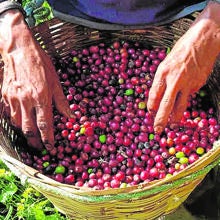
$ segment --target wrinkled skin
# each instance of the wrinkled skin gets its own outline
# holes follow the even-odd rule
[[[21,128],[25,135],[29,144],[33,147],[40,149],[45,145],[48,150],[52,153],[55,153],[53,127],[53,113],[52,104],[55,104],[58,110],[67,117],[70,117],[70,113],[68,103],[63,93],[61,85],[50,58],[40,47],[35,41],[26,25],[23,21],[23,18],[19,12],[13,12],[10,16],[11,20],[6,20],[13,28],[13,33],[9,27],[5,30],[8,35],[4,36],[8,41],[6,45],[4,39],[0,42],[1,52],[4,63],[4,73],[2,89],[2,94],[3,100],[10,113],[12,124],[19,128]],[[23,34],[20,38],[21,30]]]
[[[170,123],[171,127],[175,127],[180,120],[187,106],[187,102],[189,95],[199,90],[206,82],[213,68],[216,58],[220,52],[220,4],[212,2],[211,1],[205,10],[199,16],[192,26],[176,43],[171,51],[165,59],[159,66],[157,71],[150,91],[147,105],[148,109],[155,117],[154,124],[155,133],[161,133],[166,125]]]

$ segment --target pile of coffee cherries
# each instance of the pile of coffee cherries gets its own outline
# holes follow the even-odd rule
[[[152,48],[144,47],[137,43],[115,41],[108,45],[101,43],[78,50],[71,51],[69,57],[63,60],[55,60],[55,65],[65,94],[70,106],[71,111],[75,114],[75,118],[64,118],[54,107],[54,131],[57,153],[54,157],[44,149],[40,155],[25,151],[21,153],[24,162],[57,181],[79,187],[86,186],[97,190],[126,187],[165,178],[174,175],[197,160],[212,148],[214,141],[219,137],[219,126],[212,107],[207,104],[203,105],[204,100],[209,99],[203,90],[191,96],[188,102],[188,108],[184,113],[178,128],[172,129],[167,126],[161,135],[155,134],[153,128],[153,119],[146,107],[149,93],[157,67],[166,56],[168,50],[164,48]]]

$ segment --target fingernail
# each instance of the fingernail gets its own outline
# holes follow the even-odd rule
[[[71,118],[76,118],[75,114],[72,114],[71,112],[70,117]]]
[[[161,134],[163,130],[163,127],[161,126],[156,126],[155,125],[154,130],[156,134]]]
[[[33,131],[32,131],[26,130],[28,131],[24,131],[24,135],[26,138],[30,138],[35,136]]]
[[[71,118],[75,118],[75,115],[69,108],[66,112],[69,117]]]
[[[16,123],[11,119],[11,125],[15,127],[16,127]]]
[[[178,124],[176,123],[172,123],[170,126],[171,129],[176,129],[178,126]]]
[[[45,143],[45,148],[49,151],[50,151],[54,148],[51,144],[47,143],[46,145]]]
[[[55,156],[57,153],[57,149],[55,147],[51,150],[50,151],[49,153],[53,156]]]

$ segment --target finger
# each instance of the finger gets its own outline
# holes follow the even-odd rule
[[[9,105],[10,113],[11,121],[12,125],[17,126],[15,127],[21,128],[22,126],[21,111],[19,103],[16,99],[10,99],[9,101]]]
[[[22,130],[27,140],[28,145],[29,145],[40,150],[43,146],[42,145],[37,126],[36,122],[36,118],[33,110],[32,105],[24,104],[21,105],[22,123]]]
[[[3,113],[6,117],[10,117],[11,113],[10,115],[10,107],[8,102],[4,100],[6,99],[2,98],[0,103],[0,107],[2,111],[0,112]]]
[[[8,100],[6,96],[2,94],[1,101],[2,104],[3,102],[5,106],[9,106],[9,104]]]
[[[37,127],[38,127],[41,137],[41,139],[45,146],[49,151],[53,149],[54,147],[54,137],[53,124],[52,105],[37,105],[36,107],[35,105],[36,115]]]
[[[153,114],[155,114],[156,113],[158,109],[163,96],[167,86],[166,87],[166,82],[164,77],[163,79],[163,75],[158,72],[157,73],[153,81],[152,87],[150,88],[149,95],[147,103],[147,107],[149,112]]]
[[[168,120],[169,117],[171,113],[175,102],[176,97],[176,93],[172,89],[171,87],[168,91],[168,89],[166,90],[164,95],[162,99],[155,117],[154,124],[154,129],[156,133],[161,133],[164,129],[167,124]]]
[[[69,105],[69,103],[63,92],[62,87],[60,83],[60,82],[56,81],[58,82],[55,82],[56,87],[55,85],[53,91],[53,99],[56,107],[59,112],[65,116],[69,118],[74,116],[71,112]]]
[[[186,109],[187,108],[188,96],[186,91],[182,92],[180,91],[177,96],[173,109],[172,113],[172,117],[170,119],[171,129],[173,126],[173,128],[177,126],[179,123],[183,115],[183,113]]]
[[[49,68],[50,74],[51,75],[52,75],[51,79],[49,81],[51,84],[51,88],[53,88],[53,100],[56,107],[58,111],[66,117],[71,118],[75,117],[74,116],[71,112],[69,105],[69,103],[66,97],[63,92],[63,89],[59,80],[59,78],[56,72],[54,65],[51,62],[50,64],[46,66]]]

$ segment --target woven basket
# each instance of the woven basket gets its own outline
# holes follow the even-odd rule
[[[177,209],[204,178],[208,172],[218,164],[220,159],[220,141],[215,142],[213,149],[200,158],[200,159],[172,177],[154,181],[147,184],[141,184],[124,188],[101,190],[93,190],[89,188],[78,188],[74,186],[59,183],[43,175],[36,170],[22,163],[19,154],[19,147],[18,140],[23,136],[13,128],[2,112],[1,122],[0,147],[0,157],[10,169],[14,173],[20,178],[23,183],[27,182],[39,191],[52,202],[59,211],[67,215],[69,218],[78,220],[83,219],[131,219],[135,220],[140,219],[154,219],[168,214]],[[150,28],[145,31],[120,31],[112,33],[108,32],[102,32],[64,22],[58,19],[53,19],[32,29],[36,38],[48,54],[54,57],[61,59],[67,57],[72,48],[79,48],[95,42],[111,39],[123,39],[143,41],[156,46],[160,45],[172,47],[173,43],[186,31],[195,17],[191,15],[191,17],[178,20],[168,27],[164,26]],[[1,111],[3,109],[1,104]]]

